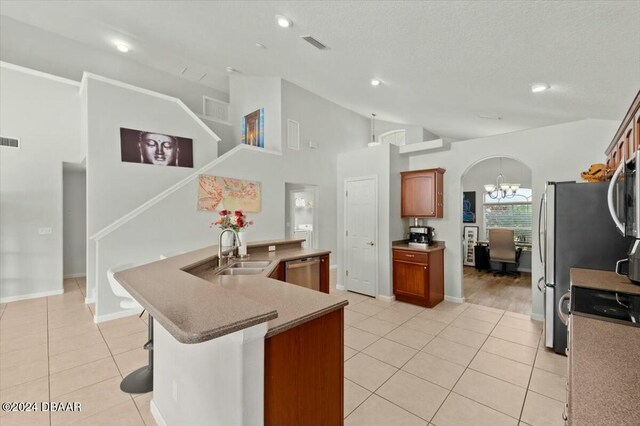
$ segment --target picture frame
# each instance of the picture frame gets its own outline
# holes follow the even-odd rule
[[[463,266],[475,266],[475,246],[478,240],[479,228],[478,226],[464,226],[463,230],[464,242],[464,249],[465,249],[463,261]]]
[[[476,223],[476,191],[463,191],[463,223]]]
[[[244,144],[261,148],[264,148],[264,108],[261,108],[253,112],[244,116],[241,123],[241,130],[242,138],[241,143]]]

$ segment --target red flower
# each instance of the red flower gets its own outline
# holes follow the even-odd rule
[[[236,210],[235,212],[235,216],[239,217],[243,216],[243,214],[241,210]]]
[[[228,212],[227,210],[223,210],[219,212],[219,215],[221,216],[225,216],[229,213]]]
[[[238,218],[237,223],[238,227],[242,228],[244,225],[244,223],[242,219],[240,218]]]

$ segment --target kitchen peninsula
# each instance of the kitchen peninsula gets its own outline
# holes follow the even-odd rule
[[[261,261],[264,266],[259,273],[249,275],[221,274],[227,267],[217,268],[217,246],[212,246],[117,273],[115,277],[123,286],[155,319],[154,337],[154,391],[151,409],[158,424],[342,424],[343,398],[343,307],[349,303],[345,299],[270,278],[280,277],[285,262],[317,256],[321,260],[320,281],[328,283],[328,251],[302,248],[302,239],[287,239],[248,244],[249,262]]]

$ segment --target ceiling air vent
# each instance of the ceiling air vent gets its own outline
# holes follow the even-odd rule
[[[15,148],[19,148],[20,144],[20,140],[16,138],[2,137],[0,137],[0,146]]]
[[[300,37],[303,39],[313,46],[320,50],[325,50],[329,48],[324,44],[315,38],[310,35],[305,35]]]

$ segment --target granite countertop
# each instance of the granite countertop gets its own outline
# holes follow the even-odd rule
[[[429,252],[441,250],[445,250],[445,243],[441,241],[436,241],[434,245],[426,248],[417,247],[413,246],[409,246],[408,240],[401,240],[397,241],[392,241],[392,249],[399,249],[420,252]]]
[[[319,256],[329,254],[328,250],[294,248],[295,244],[304,241],[299,239],[286,239],[247,244],[251,255],[248,260],[270,260],[271,264],[260,274],[231,276],[216,275],[212,268],[218,252],[218,246],[211,246],[116,273],[114,278],[180,343],[199,343],[268,321],[267,338],[347,305],[346,299],[275,280],[268,277],[280,262],[312,256]],[[258,249],[272,245],[284,247],[273,252]],[[251,248],[257,248],[259,252],[251,253]]]
[[[571,318],[571,336],[569,376],[570,380],[569,415],[571,425],[636,425],[640,424],[640,405],[637,400],[640,395],[640,328],[590,318],[573,314]]]
[[[571,285],[579,287],[597,289],[640,295],[640,285],[633,284],[626,276],[621,276],[611,271],[577,268],[571,268],[570,273]]]

